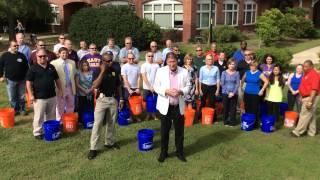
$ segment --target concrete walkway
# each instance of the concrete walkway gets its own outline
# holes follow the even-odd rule
[[[320,63],[320,57],[319,59],[320,50],[320,46],[318,46],[313,48],[294,54],[293,57],[292,61],[291,59],[291,64],[296,64],[303,63],[304,61],[309,59],[313,61],[313,63],[317,64]]]

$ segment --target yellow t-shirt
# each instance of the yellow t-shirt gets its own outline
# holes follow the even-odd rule
[[[279,81],[275,81],[274,84],[270,84],[270,85],[267,90],[266,94],[266,98],[264,98],[268,101],[273,102],[282,102],[283,95],[282,88],[279,84]]]

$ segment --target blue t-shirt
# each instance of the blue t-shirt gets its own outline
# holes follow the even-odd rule
[[[293,90],[295,90],[295,91],[299,89],[299,84],[300,86],[301,80],[303,75],[302,75],[298,78],[297,79],[296,74],[295,72],[291,80],[291,84],[290,84]]]
[[[233,55],[233,57],[236,61],[238,63],[243,60],[245,59],[243,58],[245,58],[243,53],[242,50],[237,50]]]
[[[246,81],[245,92],[247,94],[257,95],[259,94],[261,81],[260,79],[261,71],[258,70],[254,73],[253,73],[249,70],[244,74],[246,74],[245,83]]]

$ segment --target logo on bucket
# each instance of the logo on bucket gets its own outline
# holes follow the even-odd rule
[[[148,150],[152,148],[153,147],[153,143],[151,142],[146,142],[148,143],[143,143],[142,146],[143,149]]]
[[[211,124],[211,116],[205,116],[205,124]]]
[[[142,110],[141,106],[136,106],[136,111],[137,113],[141,113],[142,111]]]
[[[67,123],[66,124],[66,128],[69,129],[74,129],[74,127],[73,123],[69,122]]]
[[[284,125],[287,127],[293,127],[295,125],[295,121],[291,119],[287,119],[286,117]]]
[[[93,126],[93,122],[87,122],[87,126],[88,128],[92,128]]]
[[[61,133],[62,132],[57,132],[52,134],[52,139],[58,139],[60,137]]]

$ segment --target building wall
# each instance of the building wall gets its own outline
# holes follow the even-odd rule
[[[113,0],[52,0],[48,0],[49,2],[58,6],[60,12],[61,26],[53,26],[57,32],[66,32],[70,21],[70,16],[78,10],[86,6],[91,6],[96,7],[104,3],[110,2]],[[191,38],[192,38],[199,33],[196,26],[197,20],[197,4],[198,0],[176,0],[183,4],[183,30],[182,41],[187,42]],[[238,23],[237,27],[241,30],[254,30],[254,25],[244,25],[244,5],[246,0],[235,0],[238,4]],[[227,0],[215,0],[217,18],[216,19],[216,25],[223,25],[225,21],[224,16],[223,7],[223,3]],[[128,2],[128,4],[134,6],[136,13],[139,17],[143,17],[143,5],[152,0],[117,0]],[[262,14],[266,9],[271,9],[271,3],[265,0],[254,0],[257,4],[257,8],[256,15],[258,16]],[[313,0],[303,0],[302,7],[310,12],[309,17],[313,18],[315,14],[319,16],[320,13],[314,13],[313,11],[312,2]],[[298,7],[300,5],[299,0],[296,0],[294,6]]]

